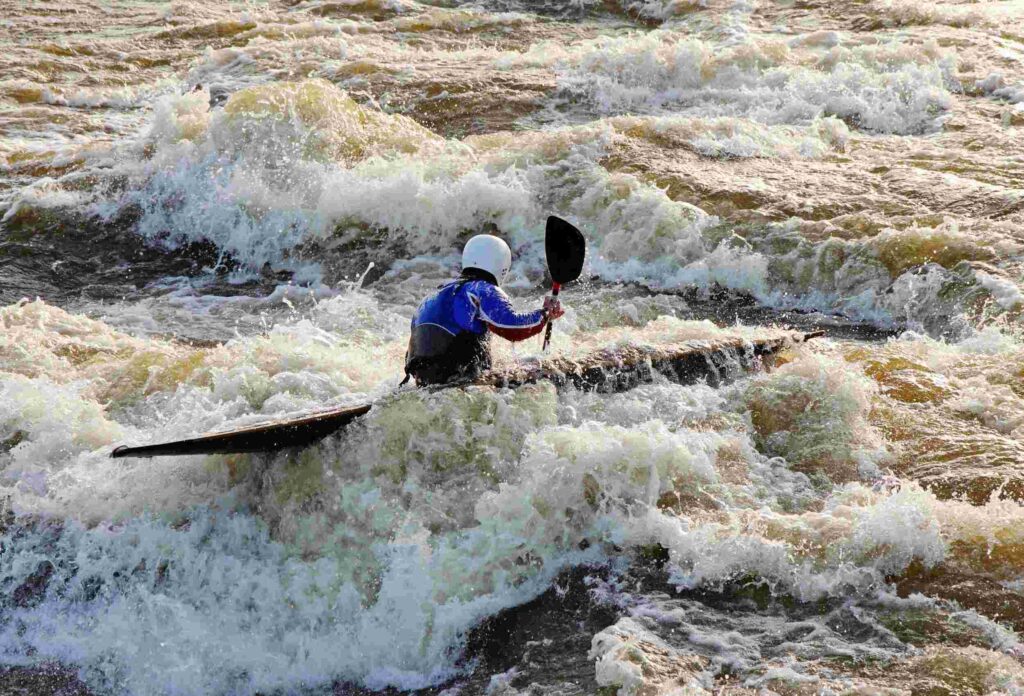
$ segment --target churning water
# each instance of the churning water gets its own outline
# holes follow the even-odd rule
[[[1024,456],[1024,5],[1018,0],[934,3],[914,0],[287,0],[239,2],[0,1],[0,508],[0,680],[46,688],[68,683],[95,694],[290,694],[389,688],[496,694],[1024,694]],[[784,323],[826,329],[830,336],[787,352],[776,368],[719,385],[655,382],[622,394],[557,393],[552,386],[396,393],[410,317],[421,298],[455,271],[461,244],[476,231],[498,231],[516,252],[509,289],[527,307],[544,292],[543,222],[552,212],[578,223],[591,244],[584,282],[568,290],[553,349],[565,355],[637,343],[774,334]],[[356,425],[309,448],[275,454],[110,460],[113,445],[154,442],[370,398],[380,404]],[[497,351],[504,365],[535,358],[540,341]]]

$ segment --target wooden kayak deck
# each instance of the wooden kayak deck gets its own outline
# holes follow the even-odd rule
[[[820,336],[824,332],[804,333],[794,332],[758,340],[732,339],[687,341],[669,346],[628,345],[612,349],[601,349],[576,359],[556,357],[507,369],[489,371],[473,382],[445,385],[434,389],[471,386],[492,386],[502,388],[513,388],[545,381],[553,383],[558,389],[569,388],[584,391],[613,392],[627,391],[660,375],[680,384],[689,384],[704,380],[715,386],[759,367],[770,367],[771,357],[790,346]],[[329,435],[371,410],[371,403],[312,412],[301,416],[276,420],[233,430],[206,434],[188,439],[133,447],[119,446],[110,453],[112,458],[204,454],[261,452],[308,445]]]

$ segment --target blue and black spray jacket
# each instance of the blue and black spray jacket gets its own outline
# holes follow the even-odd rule
[[[540,333],[546,325],[547,317],[543,310],[526,313],[515,312],[507,295],[490,280],[463,277],[441,287],[438,292],[420,305],[411,322],[411,337],[406,359],[406,371],[417,378],[418,383],[438,383],[457,377],[472,377],[491,366],[488,339],[491,332],[511,341],[520,341]]]

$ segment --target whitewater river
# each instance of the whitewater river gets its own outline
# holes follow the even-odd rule
[[[101,695],[316,694],[426,689],[433,693],[640,695],[1024,694],[1024,344],[1024,1],[934,2],[911,0],[291,0],[236,2],[105,0],[0,0],[0,689]],[[552,348],[557,355],[694,339],[771,336],[790,325],[828,334],[784,353],[777,368],[684,387],[661,380],[621,394],[557,393],[552,386],[393,393],[400,380],[409,319],[420,300],[456,271],[462,242],[480,230],[504,235],[517,256],[507,287],[521,308],[536,307],[545,289],[543,222],[552,213],[578,223],[591,245],[583,280],[568,290]],[[371,398],[382,401],[358,423],[312,447],[278,454],[109,459],[115,445],[150,443]],[[503,366],[537,359],[541,341],[495,346]]]

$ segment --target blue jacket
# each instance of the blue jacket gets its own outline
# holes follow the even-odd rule
[[[500,288],[484,280],[468,280],[460,279],[445,285],[434,295],[423,302],[412,319],[412,328],[428,323],[438,325],[453,336],[463,331],[475,334],[484,334],[489,330],[511,341],[523,340],[540,332],[546,324],[546,316],[543,310],[520,314],[514,310],[508,297]]]
[[[417,383],[437,383],[447,381],[454,376],[469,377],[490,367],[490,355],[487,340],[491,331],[511,341],[520,341],[540,333],[547,323],[546,313],[542,310],[526,313],[515,312],[506,293],[489,281],[464,277],[442,286],[437,293],[423,301],[412,319],[410,343],[406,358],[406,371],[417,378]]]

